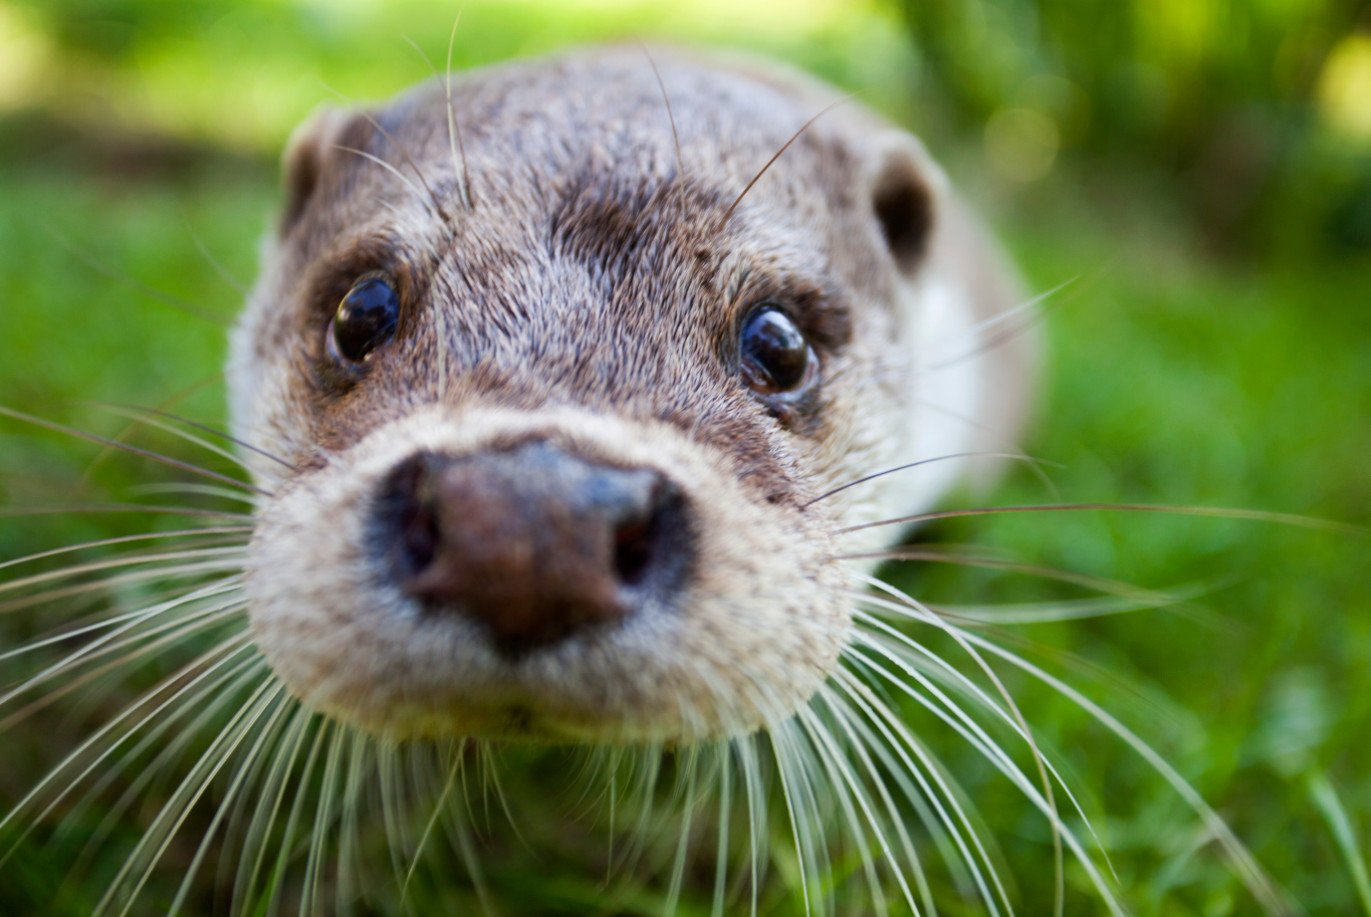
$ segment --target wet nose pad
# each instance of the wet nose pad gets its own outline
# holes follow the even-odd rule
[[[580,458],[545,440],[534,440],[512,448],[456,457],[422,452],[398,464],[383,484],[376,514],[400,589],[434,609],[461,613],[485,625],[499,650],[513,654],[553,644],[585,629],[628,619],[653,602],[670,605],[692,556],[687,509],[681,490],[660,472],[645,468],[619,468]]]

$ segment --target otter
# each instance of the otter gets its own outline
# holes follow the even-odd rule
[[[640,49],[619,48],[506,66],[424,86],[375,111],[321,113],[295,136],[288,155],[284,216],[230,350],[233,431],[285,463],[250,454],[255,483],[265,491],[245,575],[253,636],[274,670],[305,704],[369,730],[397,736],[464,734],[563,741],[692,741],[747,732],[793,713],[833,671],[852,622],[836,530],[925,509],[958,476],[958,460],[887,476],[819,501],[823,493],[868,473],[919,459],[1011,448],[1030,391],[1030,335],[978,351],[980,329],[1021,302],[1018,286],[915,139],[809,80],[771,68],[660,51],[660,88]],[[762,176],[756,174],[812,118]],[[873,543],[854,534],[847,551]]]
[[[808,76],[749,58],[671,48],[601,47],[435,79],[384,105],[320,111],[292,137],[285,158],[285,204],[229,350],[231,432],[251,478],[249,532],[201,586],[149,607],[130,627],[172,611],[188,620],[247,622],[91,739],[149,747],[207,718],[219,693],[242,699],[99,902],[102,910],[132,907],[179,826],[223,768],[231,775],[171,907],[181,908],[218,832],[233,880],[218,909],[400,909],[424,839],[459,806],[449,793],[472,758],[488,768],[491,748],[585,748],[604,783],[633,782],[645,812],[663,795],[680,840],[653,870],[669,912],[696,860],[712,864],[714,913],[757,912],[770,849],[791,843],[776,874],[802,910],[844,913],[932,910],[943,887],[995,911],[1013,907],[961,798],[900,717],[900,693],[919,702],[961,691],[1029,749],[1038,768],[1020,766],[953,702],[936,711],[1032,801],[1111,911],[1122,910],[1099,862],[1058,813],[1054,773],[1010,701],[987,695],[900,631],[900,621],[935,625],[979,659],[994,649],[870,576],[885,547],[959,483],[981,483],[1014,448],[1028,415],[1039,352],[1016,273],[916,138]],[[417,815],[420,841],[391,840],[398,879],[387,891],[346,885],[369,772],[379,774],[388,839],[396,814],[397,748],[438,749],[437,792]],[[855,853],[861,898],[837,898],[833,847]],[[928,884],[919,821],[954,879]],[[480,872],[470,833],[451,827],[465,869]],[[339,846],[336,887],[321,889],[330,842]],[[0,825],[45,804],[40,785]],[[634,824],[642,848],[655,823],[645,813]],[[675,789],[656,793],[656,777],[671,768]],[[80,769],[93,744],[57,768]],[[302,853],[297,824],[315,820]]]

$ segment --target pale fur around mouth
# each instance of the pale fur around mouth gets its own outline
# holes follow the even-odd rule
[[[456,412],[430,406],[375,431],[352,449],[294,483],[264,505],[252,544],[246,579],[255,640],[289,689],[312,707],[387,736],[478,735],[600,742],[683,741],[746,733],[791,714],[809,699],[836,665],[850,625],[844,570],[825,559],[831,553],[820,509],[807,514],[770,505],[742,486],[705,451],[666,426],[633,423],[568,409],[527,413],[493,409]],[[400,592],[377,569],[375,545],[367,543],[366,509],[375,484],[398,460],[422,448],[461,456],[498,440],[531,434],[572,442],[583,451],[660,469],[683,489],[698,513],[700,537],[697,570],[670,607],[649,607],[629,621],[578,634],[554,646],[509,659],[496,652],[480,624],[455,613],[433,613]]]

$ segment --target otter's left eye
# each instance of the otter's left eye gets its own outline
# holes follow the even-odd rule
[[[381,277],[370,277],[360,281],[344,296],[329,326],[328,337],[329,348],[335,357],[351,363],[359,363],[366,359],[375,349],[393,337],[398,324],[400,307],[398,297],[391,284]]]
[[[744,322],[740,338],[741,374],[746,384],[760,395],[775,395],[796,392],[806,387],[817,375],[818,359],[805,336],[788,315],[772,304],[762,304],[753,311]]]

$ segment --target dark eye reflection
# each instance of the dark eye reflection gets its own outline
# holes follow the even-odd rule
[[[350,363],[362,363],[378,348],[394,336],[399,320],[400,305],[398,297],[391,283],[382,277],[369,277],[357,282],[342,299],[330,323],[327,340],[330,352],[337,359]]]
[[[740,369],[744,382],[756,393],[766,396],[798,392],[812,383],[817,373],[818,359],[804,334],[790,317],[775,304],[764,303],[753,310],[743,324],[740,336]]]

